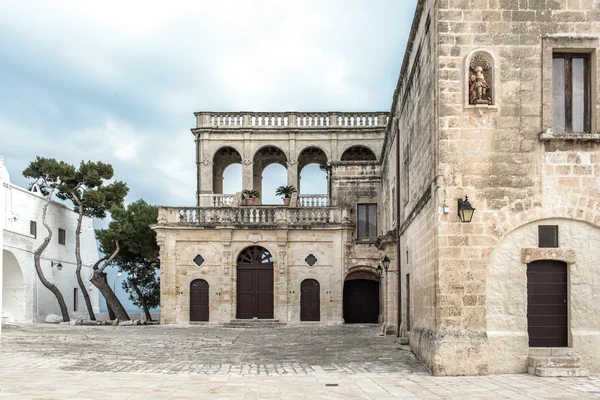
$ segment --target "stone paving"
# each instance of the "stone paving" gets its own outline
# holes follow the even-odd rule
[[[135,326],[127,327],[30,324],[17,327],[3,326],[0,359],[0,398],[20,399],[45,398],[72,398],[81,399],[110,398],[143,399],[166,398],[230,399],[464,399],[559,399],[600,398],[600,376],[596,375],[586,378],[539,378],[527,375],[497,375],[466,377],[432,377],[405,346],[398,345],[394,337],[380,337],[376,326],[245,328],[226,328],[206,326]]]

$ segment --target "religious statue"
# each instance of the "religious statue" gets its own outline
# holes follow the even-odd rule
[[[491,91],[491,87],[486,78],[484,72],[492,68],[492,60],[487,54],[479,53],[472,57],[470,65],[470,70],[471,72],[469,80],[469,104],[474,105],[492,105]]]

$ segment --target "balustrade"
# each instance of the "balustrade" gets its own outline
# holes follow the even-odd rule
[[[292,112],[282,113],[260,112],[224,112],[220,113],[202,112],[195,113],[197,120],[197,127],[226,128],[277,128],[288,127],[311,128],[327,128],[331,127],[348,128],[358,128],[383,127],[387,124],[388,118],[388,112],[367,112],[339,113],[335,112],[323,113],[316,112],[302,113]]]
[[[199,194],[199,205],[205,207],[212,207],[231,206],[233,202],[235,194]]]
[[[298,197],[298,206],[305,207],[325,207],[329,206],[329,200],[328,195],[324,194],[299,194]]]
[[[329,223],[341,223],[348,213],[344,213],[344,209],[329,207],[284,207],[262,206],[243,206],[239,207],[159,207],[158,224],[176,224],[206,226],[214,226],[219,225],[230,226],[263,226],[267,225],[300,226]]]

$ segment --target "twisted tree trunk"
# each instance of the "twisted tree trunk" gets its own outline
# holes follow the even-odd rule
[[[130,320],[130,318],[122,305],[110,286],[107,281],[106,274],[103,272],[106,268],[114,259],[120,250],[119,244],[117,239],[116,244],[116,248],[107,261],[106,259],[103,266],[98,269],[94,269],[92,279],[89,281],[96,286],[106,300],[107,306],[112,309],[115,314],[115,317],[120,320]]]
[[[152,318],[148,308],[146,300],[138,286],[136,281],[134,280],[130,280],[131,284],[138,297],[140,300],[146,319],[146,321],[152,321]]]
[[[79,211],[77,223],[76,234],[75,233],[76,247],[75,252],[77,265],[76,268],[76,275],[79,287],[84,298],[86,306],[90,319],[94,321],[96,320],[92,305],[91,300],[81,276],[82,263],[81,258],[81,237],[80,239],[82,221],[83,217],[83,209],[82,205],[77,196],[73,193],[71,193],[72,196],[76,201],[78,205]]]
[[[111,321],[115,319],[115,314],[112,308],[107,303],[107,307],[109,318]],[[108,285],[107,274],[104,274],[104,278],[106,282],[107,286]]]
[[[41,261],[40,263],[41,256],[49,244],[52,237],[52,230],[46,220],[47,212],[53,192],[53,189],[48,195],[46,202],[43,208],[42,221],[48,232],[47,236],[39,247],[34,251],[34,263],[37,274],[42,284],[54,294],[58,301],[64,323],[70,321],[68,310],[62,294],[58,288],[47,280],[44,275],[41,266]]]

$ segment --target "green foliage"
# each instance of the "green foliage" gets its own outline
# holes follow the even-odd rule
[[[294,193],[297,193],[297,189],[292,185],[293,186],[281,186],[276,189],[276,195],[288,198]]]
[[[149,308],[157,307],[160,301],[158,278],[156,272],[159,267],[159,248],[156,241],[156,232],[151,229],[151,225],[156,223],[158,215],[158,210],[156,206],[150,205],[141,198],[125,208],[112,208],[111,213],[112,219],[107,229],[96,230],[96,236],[98,240],[100,249],[105,254],[111,254],[116,248],[115,240],[119,241],[120,251],[113,262],[117,265],[122,272],[126,272],[128,276],[123,285],[129,294],[131,300],[140,307],[142,303],[134,289],[134,285],[140,289]]]
[[[244,189],[242,192],[243,195],[248,197],[251,198],[260,198],[260,193],[256,190],[252,190]]]
[[[37,184],[44,195],[48,195],[53,188],[59,199],[72,201],[76,212],[82,207],[84,216],[103,219],[111,207],[121,206],[129,188],[124,182],[118,181],[108,184],[104,182],[113,178],[113,169],[111,165],[101,162],[81,162],[78,169],[67,163],[50,158],[46,158],[37,156],[23,172],[24,176],[35,180],[32,184]]]

